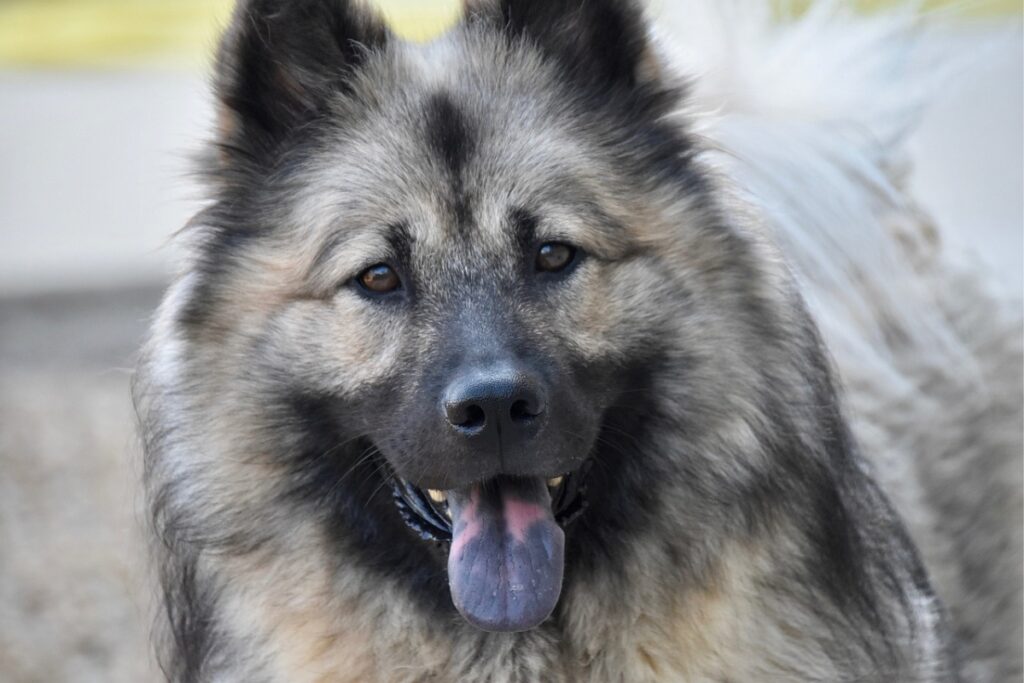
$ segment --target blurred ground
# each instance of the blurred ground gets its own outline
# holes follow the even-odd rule
[[[128,387],[130,363],[146,320],[160,293],[155,289],[135,289],[115,292],[31,297],[0,301],[0,553],[0,680],[10,683],[109,682],[135,683],[155,679],[148,669],[148,626],[150,622],[137,503],[138,465],[133,444]]]
[[[38,71],[11,68],[0,72],[0,605],[0,681],[16,683],[76,681],[137,682],[155,678],[147,663],[148,606],[138,528],[138,466],[133,441],[128,386],[134,353],[173,261],[165,240],[192,214],[200,199],[186,176],[188,156],[203,138],[212,113],[199,70],[162,67],[130,70]],[[939,219],[955,252],[984,260],[1006,284],[1020,292],[1022,267],[1022,130],[1022,42],[1018,16],[1015,28],[987,24],[955,30],[930,46],[934,51],[986,51],[982,67],[950,80],[913,141],[916,169],[912,181],[924,205]]]

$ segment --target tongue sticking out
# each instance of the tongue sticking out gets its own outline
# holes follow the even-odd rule
[[[564,533],[554,520],[549,492],[543,479],[518,479],[500,477],[493,482],[447,493],[453,528],[448,565],[449,582],[453,603],[466,620],[479,628],[490,631],[523,631],[537,626],[551,614],[560,595],[564,560]]]

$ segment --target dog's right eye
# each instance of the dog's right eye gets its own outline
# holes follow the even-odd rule
[[[536,256],[536,269],[541,272],[556,273],[566,270],[575,261],[577,254],[577,249],[571,245],[559,242],[551,242],[541,245]]]
[[[369,292],[376,294],[387,294],[398,290],[401,286],[401,281],[394,269],[387,265],[382,263],[370,267],[365,270],[357,277],[357,281],[361,288]]]

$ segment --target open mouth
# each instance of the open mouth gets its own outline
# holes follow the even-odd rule
[[[395,475],[392,479],[392,494],[405,523],[423,539],[445,545],[450,544],[452,537],[452,517],[446,492],[434,489],[421,489]],[[585,475],[588,465],[575,472],[548,479],[545,483],[549,491],[554,519],[563,529],[571,524],[587,508]]]
[[[585,510],[585,471],[579,470],[573,473],[552,478],[497,476],[487,481],[445,491],[420,488],[396,476],[393,480],[394,499],[406,523],[424,539],[437,542],[447,548],[449,584],[454,605],[467,621],[482,629],[492,631],[520,631],[534,628],[550,616],[560,596],[564,561],[564,529]]]

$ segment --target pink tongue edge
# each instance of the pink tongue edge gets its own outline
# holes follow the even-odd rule
[[[555,521],[545,480],[540,478],[520,479],[502,477],[490,483],[446,492],[452,520],[452,541],[448,561],[449,584],[454,605],[468,622],[485,631],[510,632],[530,630],[546,620],[554,610],[561,592],[564,567],[564,533]]]

